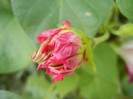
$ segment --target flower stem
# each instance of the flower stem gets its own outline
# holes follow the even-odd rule
[[[54,82],[53,84],[52,82],[51,86],[50,86],[48,91],[45,97],[43,98],[45,99],[49,99],[49,97],[55,86]]]
[[[110,35],[108,31],[106,31],[105,34],[100,37],[94,38],[95,45],[96,45],[106,40],[110,37]]]

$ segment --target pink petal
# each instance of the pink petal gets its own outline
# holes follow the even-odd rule
[[[46,65],[38,64],[37,70],[44,68],[48,68],[47,67]]]
[[[70,44],[67,46],[59,49],[58,52],[54,52],[54,50],[52,54],[57,60],[61,59],[65,59],[70,56],[71,56],[72,50],[72,46]]]
[[[71,47],[72,45],[72,50],[71,54],[72,56],[77,54],[79,49],[80,49],[80,46],[76,45],[72,43]]]
[[[71,75],[75,72],[73,71],[68,71],[70,72],[62,73],[64,76]]]
[[[70,27],[71,27],[71,23],[68,21],[63,21],[62,24],[67,26]]]
[[[50,58],[47,62],[48,64],[53,63],[58,64],[62,64],[66,61],[63,59],[55,59],[57,58],[53,56],[53,57]]]
[[[47,68],[46,74],[60,74],[56,71],[52,69],[48,68]]]
[[[53,83],[54,83],[59,80],[62,81],[63,79],[63,74],[59,74],[57,75],[53,75],[52,80],[53,78]]]
[[[80,64],[81,66],[82,58],[82,57],[78,55],[68,58],[64,64],[64,68],[67,69],[73,69],[79,67]]]
[[[63,34],[61,34],[58,38],[58,34],[57,37],[55,35],[55,39],[54,37],[52,42],[56,42],[53,44],[55,44],[55,48],[52,54],[56,59],[64,59],[71,56],[72,55],[76,54],[78,50],[80,47],[79,45],[81,42],[80,38],[75,37],[73,33],[71,32],[67,32]]]
[[[37,70],[41,69],[41,66],[43,65],[39,64],[38,65]]]
[[[46,46],[45,44],[41,50],[41,52],[45,54],[46,55],[47,55],[48,47],[47,43]]]
[[[49,37],[53,35],[56,30],[57,29],[50,29],[45,31],[44,31],[37,37],[37,41],[38,40],[40,44],[44,42],[42,41],[44,41]]]
[[[60,28],[56,29],[50,29],[42,32],[37,38],[37,39],[41,45],[42,42],[43,44],[43,40],[44,41],[49,37],[53,36],[57,34],[61,31],[67,29],[65,28]]]

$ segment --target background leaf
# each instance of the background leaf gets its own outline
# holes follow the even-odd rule
[[[64,20],[68,20],[72,23],[72,27],[78,29],[84,29],[85,33],[89,36],[94,36],[101,25],[106,20],[109,15],[112,8],[113,0],[48,0],[25,0],[11,0],[11,2],[14,13],[17,17],[24,28],[29,34],[32,39],[39,35],[39,33],[47,29],[53,28],[57,27],[57,24],[62,24],[60,23]]]
[[[8,91],[2,90],[0,90],[0,99],[21,99],[19,96],[14,93]]]
[[[74,75],[65,76],[63,81],[59,81],[55,83],[57,90],[59,93],[61,97],[62,98],[68,94],[70,92],[74,91],[76,88],[78,84],[78,79],[76,74],[72,74]]]
[[[116,94],[118,90],[118,79],[116,65],[116,56],[114,52],[112,50],[107,44],[103,43],[99,45],[95,48],[94,53],[94,58],[96,66],[97,72],[97,74],[91,73],[90,71],[80,74],[80,82],[81,94],[87,98],[88,99],[112,99]],[[85,66],[85,69],[87,70],[85,71],[90,70],[86,68],[87,67],[89,66]]]
[[[132,11],[133,7],[133,0],[116,0],[117,2],[117,4],[121,12],[130,20],[131,20],[132,23],[133,21],[133,9]]]
[[[44,75],[32,75],[28,77],[27,82],[25,88],[25,92],[24,99],[43,99],[45,97],[50,86],[50,83],[45,79]]]
[[[133,97],[133,93],[132,95],[133,91],[133,83],[129,83],[129,78],[130,77],[126,76],[124,78],[123,76],[122,83],[123,90],[126,94],[126,95],[130,97],[129,99],[132,99]]]
[[[29,38],[21,26],[13,15],[12,13],[8,2],[5,1],[7,0],[1,0],[0,3],[1,7],[0,5],[0,59],[0,74],[3,73],[7,73],[16,71],[24,68],[29,65],[30,61],[29,56],[35,49],[35,46]]]

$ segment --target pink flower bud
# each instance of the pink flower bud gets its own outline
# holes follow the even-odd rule
[[[38,69],[42,69],[46,68],[47,69],[46,74],[52,74],[53,76],[53,81],[54,83],[59,80],[63,80],[63,76],[69,75],[73,74],[73,73],[75,69],[80,67],[84,60],[86,60],[84,53],[85,54],[84,44],[83,46],[82,42],[80,36],[79,36],[71,29],[71,25],[69,21],[63,21],[63,24],[64,26],[57,29],[53,29],[47,30],[41,33],[37,38],[37,39],[41,45],[39,49],[34,52],[31,56],[32,60],[35,62],[39,63],[37,70]]]

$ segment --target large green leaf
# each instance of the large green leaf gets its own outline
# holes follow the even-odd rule
[[[62,98],[70,92],[75,91],[76,88],[78,84],[78,79],[76,74],[72,74],[74,75],[70,75],[63,78],[65,79],[62,81],[58,81],[55,83],[57,90],[59,93],[61,98]]]
[[[85,70],[80,76],[80,82],[81,94],[87,98],[88,99],[111,99],[117,94],[118,88],[118,80],[116,66],[116,56],[114,52],[112,50],[108,45],[103,43],[103,44],[98,45],[95,49],[94,52],[94,57],[97,70],[97,74],[93,73],[92,73],[89,71]],[[86,66],[84,67],[89,67],[87,66]]]
[[[19,96],[14,93],[8,91],[2,90],[0,90],[0,99],[21,99]]]
[[[0,3],[0,73],[7,73],[16,71],[26,67],[30,62],[29,56],[35,48],[35,46],[29,38],[21,26],[13,15],[10,9],[9,3],[5,0],[1,0]]]
[[[9,2],[6,0],[0,0],[0,32],[2,28],[6,27],[6,26],[11,19],[12,18],[12,14]],[[2,33],[1,31],[0,34]]]
[[[116,0],[117,2],[117,4],[122,13],[129,19],[133,22],[133,0]]]
[[[39,75],[41,76],[37,75],[31,75],[30,77],[29,75],[27,82],[26,83],[25,90],[24,99],[43,99],[46,95],[50,86],[50,85],[47,80],[46,80],[44,75]]]
[[[85,33],[89,36],[93,36],[97,33],[96,32],[101,25],[106,20],[109,15],[112,8],[113,0],[27,0],[11,0],[12,7],[15,15],[16,15],[20,22],[23,26],[26,31],[28,31],[29,34],[31,38],[35,38],[41,32],[46,29],[53,28],[57,27],[57,24],[62,23],[60,22],[64,20],[68,20],[72,23],[72,27],[73,27],[77,29],[84,29]]]

